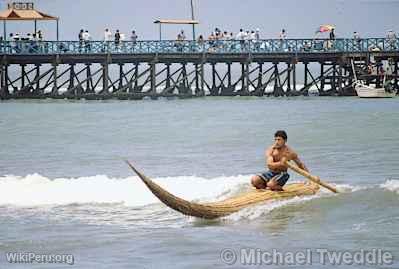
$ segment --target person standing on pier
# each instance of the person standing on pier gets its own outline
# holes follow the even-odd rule
[[[117,29],[114,37],[115,39],[115,43],[118,44],[119,44],[121,36],[120,35],[119,29],[118,31]]]
[[[117,28],[114,38],[114,40],[116,48],[118,49],[119,47],[121,36],[119,31]]]
[[[329,42],[330,40],[329,44],[328,49],[332,48],[334,44],[336,37],[335,33],[335,29],[333,28],[332,28],[329,34]]]
[[[250,39],[253,43],[256,39],[256,35],[254,30],[251,30],[250,34],[249,35],[249,41]]]
[[[185,33],[184,35],[184,30],[181,30],[179,34],[177,36],[177,41],[176,43],[178,51],[183,51],[184,41],[186,38]]]
[[[279,39],[282,41],[286,39],[287,35],[286,30],[284,29],[282,29],[279,35]]]
[[[353,34],[354,44],[354,48],[357,50],[361,50],[361,39],[359,33],[355,31]]]
[[[268,188],[273,191],[281,191],[283,186],[285,185],[289,178],[289,174],[287,172],[288,167],[285,162],[292,160],[298,165],[298,167],[308,172],[308,170],[304,163],[300,160],[297,153],[286,144],[287,140],[287,136],[286,131],[280,130],[275,133],[274,138],[274,144],[267,149],[265,153],[266,165],[269,170],[258,175],[252,176],[251,181],[252,185],[257,189],[264,189]]]
[[[326,48],[326,50],[329,50],[334,49],[335,41],[336,37],[335,32],[335,28],[332,28],[330,31],[329,36],[329,40],[325,43],[327,43]]]
[[[104,41],[107,42],[111,41],[112,39],[112,32],[107,28],[106,30],[105,28],[104,35]]]
[[[78,35],[79,45],[79,51],[80,53],[83,47],[83,37],[84,31],[85,30],[81,29]]]
[[[135,45],[137,41],[138,37],[138,35],[137,35],[135,30],[133,30],[131,34],[131,38],[130,36],[132,43],[133,41],[133,45]]]
[[[91,37],[88,31],[89,30],[85,30],[85,31],[82,36],[85,47],[86,52],[89,52],[91,50],[91,46],[90,41],[91,41]]]
[[[332,28],[329,35],[329,39],[332,41],[334,41],[336,38],[335,34],[335,30],[336,29]]]
[[[282,29],[279,35],[280,43],[280,49],[283,50],[285,49],[285,41],[287,36],[286,31],[285,29]]]
[[[245,48],[244,47],[245,38],[245,34],[243,30],[244,29],[240,29],[238,34],[236,35],[236,39],[239,40],[241,49]]]
[[[177,37],[177,40],[182,41],[184,41],[186,38],[184,31],[185,30],[181,30]]]
[[[137,35],[135,30],[133,30],[131,34],[130,39],[132,43],[132,50],[134,50],[136,46],[138,37],[138,35]]]
[[[203,48],[205,41],[203,37],[203,35],[199,35],[199,37],[197,39],[198,49],[199,51],[203,51]]]
[[[112,41],[112,33],[107,27],[104,32],[104,45],[103,50],[104,52],[109,50],[109,46],[111,41]]]

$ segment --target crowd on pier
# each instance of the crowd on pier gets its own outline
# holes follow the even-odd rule
[[[12,41],[44,41],[44,36],[42,30],[39,30],[33,33],[26,33],[26,35],[24,35],[17,33],[10,33],[9,36],[9,40]],[[0,37],[0,40],[3,40],[3,37]]]
[[[399,43],[397,34],[392,30],[386,31],[385,38],[371,39],[370,43],[368,38],[362,38],[358,32],[353,32],[352,38],[337,38],[334,28],[324,28],[312,38],[304,39],[289,39],[288,34],[286,29],[281,29],[273,39],[265,39],[261,37],[261,32],[259,28],[249,30],[241,28],[236,33],[217,27],[208,35],[199,34],[194,43],[191,37],[187,37],[183,29],[176,36],[175,40],[166,40],[155,48],[150,47],[154,42],[141,41],[138,47],[139,37],[136,30],[132,30],[128,35],[117,29],[113,31],[106,27],[103,33],[102,42],[91,42],[98,40],[93,40],[92,36],[87,29],[81,29],[78,34],[78,42],[74,46],[72,42],[64,41],[59,41],[56,48],[64,52],[71,51],[75,51],[78,43],[78,52],[106,51],[133,52],[142,49],[149,51],[151,50],[186,51],[206,51],[210,52],[237,51],[257,51],[261,52],[278,51],[284,52],[297,51],[309,52],[314,51],[362,51],[367,50],[371,51],[390,50],[395,50],[399,48]],[[43,31],[39,30],[34,33],[27,33],[25,36],[17,33],[11,33],[7,39],[11,43],[1,45],[1,49],[8,49],[16,52],[27,51],[31,53],[43,51],[48,51],[49,46],[54,46],[49,42],[45,42]],[[321,33],[326,33],[323,35],[317,35]]]
[[[227,41],[231,40],[248,41],[256,41],[261,39],[260,29],[250,30],[238,29],[240,30],[236,33],[226,30],[222,31],[218,26],[206,37],[201,34],[198,36],[197,41],[201,43],[205,41]],[[135,30],[132,30],[130,34],[126,34],[117,29],[114,34],[110,29],[104,29],[103,41],[111,41],[118,43],[125,41],[131,41],[135,42],[138,41],[138,35]],[[41,29],[33,33],[27,33],[24,35],[17,33],[9,33],[9,41],[44,41],[44,35]],[[88,42],[93,40],[91,35],[88,30],[81,29],[78,34],[78,40],[81,42]],[[398,38],[397,34],[392,30],[388,30],[385,35],[387,40],[394,40]],[[282,29],[276,36],[277,39],[283,40],[287,40],[287,33],[286,29]],[[177,34],[176,41],[184,41],[188,40],[183,29]],[[332,40],[336,39],[335,29],[333,28],[329,33],[328,39]],[[360,34],[356,30],[353,34],[353,40],[361,40]]]
[[[255,43],[255,48],[259,48],[266,43],[260,43],[261,39],[259,27],[255,30],[246,30],[240,29],[237,34],[225,30],[221,31],[217,26],[214,31],[213,30],[209,35],[206,40],[203,35],[199,35],[196,41],[200,44],[204,43],[207,40],[210,44],[216,47],[222,43],[216,41],[225,41],[238,40],[241,44],[245,44],[251,42]],[[333,28],[327,32],[329,32],[328,37],[324,38],[320,38],[317,34],[313,39],[313,42],[305,41],[302,48],[303,51],[311,50],[315,46],[320,46],[325,49],[329,49],[333,48],[336,37],[335,28]],[[398,36],[393,30],[388,30],[385,37],[388,45],[392,48],[396,48]],[[360,49],[361,47],[362,39],[360,35],[357,31],[354,31],[353,34],[354,47]],[[281,41],[282,45],[286,39],[287,41],[287,33],[286,29],[282,29],[277,35],[277,39]],[[177,41],[182,41],[186,39],[183,29],[181,32],[177,36]],[[376,45],[374,45],[367,48],[371,50],[376,50],[381,49]],[[291,49],[287,45],[284,49],[288,51]],[[324,41],[315,41],[318,39],[324,39]],[[284,48],[283,44],[281,47]]]
[[[260,33],[260,29],[250,30],[239,29],[237,33],[225,30],[221,30],[217,27],[206,38],[201,33],[196,40],[200,46],[206,42],[210,45],[209,49],[211,52],[220,48],[224,48],[229,45],[229,41],[238,41],[241,48],[247,48],[251,45],[255,50],[266,49],[271,46],[270,41],[263,42]],[[327,31],[328,35],[323,37],[319,35],[322,32],[316,32],[315,37],[309,40],[305,40],[301,45],[301,51],[322,50],[332,50],[336,44],[337,36],[336,38],[335,28],[332,28]],[[287,37],[287,29],[282,29],[278,34],[274,40],[278,41],[277,47],[284,51],[289,51],[293,48],[286,43]],[[392,30],[387,30],[385,37],[385,42],[389,49],[396,49],[399,47],[397,34]],[[358,50],[363,49],[363,40],[358,32],[354,30],[352,38],[352,43],[353,49]],[[176,37],[176,45],[180,51],[183,46],[183,42],[187,40],[184,30],[181,30]],[[371,51],[377,51],[383,49],[377,44],[371,44],[366,48]]]

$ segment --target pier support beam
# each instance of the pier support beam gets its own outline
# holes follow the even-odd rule
[[[395,76],[395,85],[396,89],[398,89],[397,95],[399,95],[399,83],[398,85],[399,81],[398,77],[399,75],[399,63],[397,59],[395,62],[394,72]]]
[[[123,85],[124,72],[123,69],[124,65],[123,63],[119,63],[119,80],[118,87],[117,91],[118,90],[122,89]]]
[[[26,64],[22,64],[20,65],[21,69],[21,84],[19,90],[15,89],[18,92],[14,92],[14,95],[18,95],[19,96],[24,95],[31,92],[31,88],[30,84],[27,88],[26,85],[25,80],[27,79],[29,80],[28,74],[31,72],[26,73]],[[37,73],[36,76],[37,78]]]
[[[249,63],[247,62],[243,63],[241,63],[241,88],[237,93],[238,95],[243,96],[247,96],[250,94],[249,91]]]
[[[35,77],[34,81],[35,79],[35,84],[36,84],[34,89],[33,91],[35,95],[40,95],[42,92],[40,86],[40,64],[36,64],[35,66],[36,72]]]
[[[227,63],[227,87],[232,90],[229,91],[234,92],[235,89],[232,89],[232,83],[231,68],[232,63],[228,62],[230,63]]]
[[[150,65],[150,88],[149,93],[154,94],[156,94],[156,66],[155,62],[151,62]]]
[[[22,90],[25,86],[26,71],[25,70],[26,64],[22,64],[20,65],[21,67],[21,88]]]
[[[141,92],[142,89],[138,86],[139,69],[139,65],[141,64],[137,63],[135,64],[134,77],[134,82],[133,91],[137,93],[137,92]]]
[[[69,84],[68,89],[70,89],[74,88],[75,71],[74,69],[75,65],[73,64],[70,65],[70,69]]]
[[[219,76],[220,83],[221,81],[220,88],[220,95],[223,96],[230,96],[234,95],[234,87],[232,86],[231,73],[231,62],[226,62],[227,71],[226,72],[222,79]],[[225,85],[225,82],[224,82],[227,77],[227,85]]]
[[[216,65],[215,63],[211,63],[212,69],[212,85],[210,91],[210,95],[213,96],[217,96],[219,91],[216,85]]]
[[[200,91],[199,86],[199,68],[197,63],[194,64],[195,72],[195,90],[194,92],[195,96],[198,96]]]
[[[186,63],[183,63],[182,66],[182,75],[183,79],[181,84],[180,87],[180,93],[186,95],[192,95],[192,91],[189,84],[188,79]]]
[[[4,95],[8,97],[10,95],[9,88],[9,65],[5,65],[4,68],[5,66],[4,75],[4,89],[3,91]]]
[[[51,93],[51,95],[58,95],[58,64],[56,63],[52,63],[53,73],[53,85]]]
[[[86,66],[86,78],[87,78],[86,82],[86,86],[85,93],[93,93],[95,92],[93,86],[93,81],[91,71],[91,64],[87,63]]]
[[[289,96],[291,95],[291,64],[289,63],[287,63],[287,84],[286,95]]]
[[[0,92],[3,87],[4,82],[3,81],[4,70],[3,69],[3,65],[0,65]]]
[[[31,86],[35,85],[33,89],[32,93],[37,96],[41,94],[42,92],[40,88],[40,64],[35,64],[35,68],[36,74],[35,72],[35,77],[32,83],[33,85]],[[27,92],[30,92],[30,89],[27,89]]]
[[[109,80],[108,71],[109,67],[108,63],[103,63],[102,66],[103,71],[102,74],[102,84],[103,88],[101,92],[101,94],[109,94],[108,87],[109,89]]]
[[[326,77],[325,79],[324,67],[324,63],[320,63],[320,75],[321,79],[320,84],[320,90],[323,94],[325,90],[325,81]]]
[[[4,84],[4,65],[2,64],[0,64],[0,89],[2,89]]]
[[[204,62],[202,62],[200,66],[200,83],[201,87],[200,90],[201,90],[200,94],[201,96],[205,96],[205,87],[204,70]]]
[[[167,63],[166,66],[166,74],[165,89],[169,89],[171,86],[170,68],[171,64],[169,63]]]
[[[249,73],[249,62],[246,62],[245,64],[245,68],[244,83],[243,92],[244,93],[240,94],[246,96],[249,95],[249,80],[250,82]]]
[[[342,73],[343,69],[341,61],[338,66],[338,91],[339,95],[345,95],[345,93],[343,91],[343,86],[342,88],[343,80],[343,71]]]
[[[336,63],[333,63],[333,72],[331,84],[331,89],[333,94],[336,94],[337,92],[337,84],[336,86],[337,78],[337,74]]]
[[[8,64],[3,64],[2,67],[2,74],[1,78],[2,82],[2,86],[0,90],[0,98],[2,99],[6,99],[10,97],[9,87],[8,78]]]
[[[259,68],[258,72],[257,85],[255,91],[256,94],[260,96],[263,96],[264,91],[263,88],[263,63],[259,62],[261,63],[258,63],[258,68]]]
[[[293,91],[295,92],[295,96],[297,94],[296,81],[296,61],[294,61],[292,69],[293,79]]]
[[[306,96],[310,95],[309,94],[308,83],[308,75],[309,71],[308,68],[308,64],[306,61],[304,64],[305,69],[304,72],[304,86],[302,94]]]
[[[282,96],[285,94],[283,89],[282,89],[280,76],[278,67],[278,63],[273,63],[274,67],[273,75],[274,77],[274,81],[273,96],[277,97]]]

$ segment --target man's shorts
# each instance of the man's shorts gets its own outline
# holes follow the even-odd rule
[[[281,173],[270,171],[269,169],[269,171],[262,173],[257,176],[261,177],[264,180],[266,184],[274,177],[278,184],[279,185],[282,187],[285,185],[289,178],[289,174],[286,172],[279,172]]]

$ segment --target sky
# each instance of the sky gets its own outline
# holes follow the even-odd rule
[[[206,38],[215,27],[235,33],[241,28],[248,30],[260,29],[262,38],[276,38],[283,27],[287,30],[288,38],[313,38],[319,24],[332,24],[336,26],[336,38],[352,37],[354,31],[360,32],[361,37],[383,37],[389,28],[399,33],[399,0],[303,0],[299,1],[291,0],[194,0],[195,16],[200,22],[196,29],[197,34],[203,34]],[[102,40],[104,28],[110,28],[113,34],[117,28],[128,36],[132,30],[136,30],[140,40],[159,40],[158,26],[153,23],[155,19],[191,19],[190,0],[148,0],[144,1],[128,0],[34,0],[35,8],[51,15],[60,17],[60,40],[77,40],[79,29],[88,30],[94,40]],[[192,36],[191,26],[165,25],[163,29],[163,39],[175,39],[180,29],[184,29],[188,38]],[[8,22],[7,27],[7,32],[17,32],[23,35],[33,31],[33,22]],[[37,27],[42,30],[47,40],[54,40],[56,35],[56,22],[40,22]],[[0,0],[0,8],[4,10],[8,1]]]

